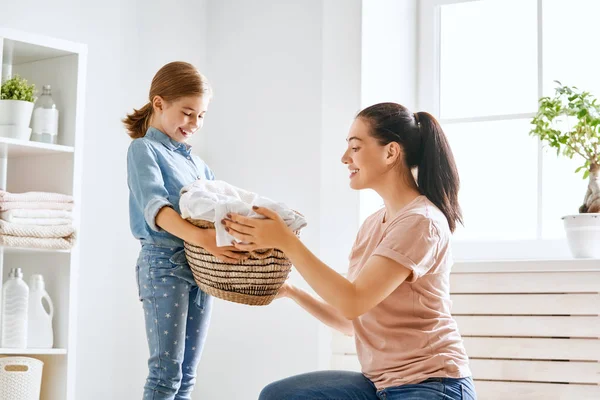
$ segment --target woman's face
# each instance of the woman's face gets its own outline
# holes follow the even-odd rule
[[[370,125],[364,120],[358,117],[353,123],[350,129],[347,139],[348,147],[342,158],[342,162],[347,165],[350,172],[350,188],[357,190],[376,187],[378,182],[382,181],[384,176],[392,169],[399,156],[399,145],[393,142],[387,145],[381,145],[375,138],[370,135]]]
[[[160,129],[171,138],[177,142],[184,143],[197,131],[201,129],[208,106],[209,100],[209,96],[193,96],[183,97],[171,102],[169,102],[157,96],[154,102],[154,110],[155,114],[158,118],[158,124]]]

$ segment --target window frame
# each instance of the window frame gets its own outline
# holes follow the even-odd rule
[[[454,252],[456,260],[552,259],[571,259],[566,239],[543,239],[543,143],[538,139],[537,158],[537,218],[536,239],[528,240],[479,241],[454,239],[453,244]],[[440,68],[441,46],[441,6],[487,0],[420,0],[418,11],[418,80],[417,103],[420,110],[426,110],[437,117],[440,115]],[[543,85],[544,81],[543,68],[543,0],[537,0],[537,92],[538,98],[543,97]],[[449,124],[509,120],[533,118],[536,113],[521,113],[519,114],[491,115],[465,118],[440,119],[442,127]]]

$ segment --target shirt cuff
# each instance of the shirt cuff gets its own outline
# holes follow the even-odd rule
[[[412,260],[408,257],[391,249],[386,248],[376,249],[376,251],[371,255],[377,255],[385,257],[390,259],[396,262],[406,268],[412,271],[412,272],[406,280],[411,283],[414,283],[420,276],[420,272],[417,264]]]
[[[147,223],[149,227],[153,230],[157,232],[163,231],[158,225],[157,227],[155,220],[158,213],[162,208],[167,206],[172,207],[171,203],[167,199],[163,198],[156,198],[151,200],[148,204],[145,209],[144,216]]]

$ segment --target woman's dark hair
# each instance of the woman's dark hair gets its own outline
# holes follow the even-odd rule
[[[405,107],[399,104],[389,102],[376,104],[361,111],[357,116],[369,124],[371,136],[377,139],[381,145],[386,145],[392,142],[396,142],[402,147],[404,154],[404,161],[409,170],[417,166],[418,170],[417,183],[420,191],[443,212],[448,221],[451,232],[455,231],[457,223],[462,223],[462,215],[458,200],[460,181],[453,154],[445,134],[436,119],[430,114],[426,112],[413,113]]]

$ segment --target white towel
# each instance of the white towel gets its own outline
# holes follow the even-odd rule
[[[46,202],[25,202],[16,201],[14,202],[0,202],[0,211],[3,211],[19,209],[25,209],[48,210],[59,210],[72,211],[74,207],[73,203]]]
[[[254,218],[265,218],[252,210],[252,205],[271,209],[279,214],[291,230],[298,231],[307,225],[305,218],[282,203],[274,201],[266,197],[262,197],[255,193],[238,188],[223,181],[199,180],[181,189],[180,208],[182,217],[209,221],[215,223],[217,247],[230,246],[232,241],[236,239],[227,232],[221,222],[228,213],[234,213]]]
[[[9,210],[0,212],[0,218],[1,218],[10,222],[12,218],[55,218],[72,220],[72,212],[64,210],[34,209],[11,209]]]
[[[47,202],[70,203],[74,202],[72,196],[59,193],[45,192],[33,192],[15,193],[11,193],[0,189],[0,201],[5,202]]]
[[[0,234],[2,235],[22,237],[47,238],[63,238],[71,236],[75,231],[74,227],[70,225],[42,226],[36,226],[16,224],[0,220]]]

